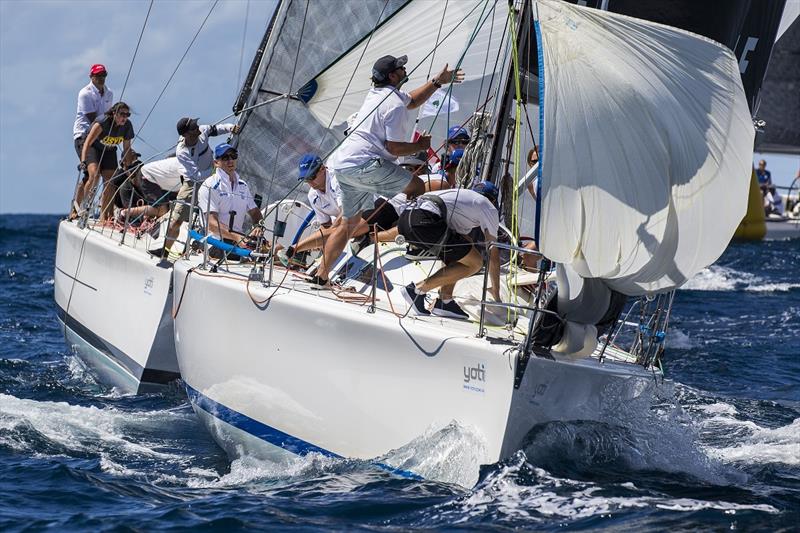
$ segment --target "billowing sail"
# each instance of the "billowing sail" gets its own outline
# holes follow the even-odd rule
[[[567,266],[583,278],[601,278],[612,288],[630,296],[677,287],[721,255],[745,211],[754,132],[735,56],[727,47],[688,32],[642,20],[547,0],[537,2],[541,86],[543,90],[541,249],[548,258]]]
[[[406,5],[384,24],[377,29],[370,40],[364,40],[335,61],[331,66],[315,77],[315,91],[307,104],[320,123],[336,125],[344,123],[351,114],[357,112],[371,86],[371,72],[374,61],[384,55],[407,55],[409,59],[407,87],[413,88],[424,84],[432,74],[437,74],[446,62],[452,68],[459,65],[465,73],[465,81],[476,80],[484,76],[491,76],[496,68],[497,53],[502,41],[501,37],[506,26],[506,6],[493,0],[460,0],[456,2],[446,2],[439,0],[416,0]]]

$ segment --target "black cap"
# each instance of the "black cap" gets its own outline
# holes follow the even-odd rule
[[[388,74],[399,68],[403,67],[407,63],[408,59],[406,55],[398,57],[389,55],[379,58],[374,65],[372,71],[372,78],[377,82],[384,82],[388,81]]]
[[[198,119],[194,118],[182,117],[177,123],[177,131],[179,135],[184,135],[184,134],[197,128],[198,124]]]

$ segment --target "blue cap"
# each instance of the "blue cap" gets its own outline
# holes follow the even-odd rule
[[[302,157],[299,163],[299,181],[305,180],[314,176],[317,171],[322,165],[322,161],[318,156],[309,153],[302,156]]]
[[[214,155],[215,159],[219,159],[229,151],[237,151],[234,147],[227,143],[223,143],[215,147],[214,151]]]
[[[497,202],[499,191],[496,185],[489,181],[482,181],[473,186],[472,190],[479,193],[483,195],[493,203],[496,204]]]
[[[448,133],[447,138],[449,140],[458,138],[465,139],[470,139],[470,135],[468,131],[464,128],[460,126],[453,126],[448,129]]]

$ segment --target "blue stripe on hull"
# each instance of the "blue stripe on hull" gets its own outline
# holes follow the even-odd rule
[[[266,442],[300,456],[315,453],[334,458],[343,458],[342,456],[293,436],[267,425],[219,403],[202,394],[185,382],[187,395],[194,406],[199,407],[211,415],[234,427]],[[383,463],[371,462],[376,467],[396,475],[411,479],[422,480],[422,477],[410,471],[395,468]]]

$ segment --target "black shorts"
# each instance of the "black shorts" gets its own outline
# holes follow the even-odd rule
[[[362,217],[370,225],[376,225],[379,231],[385,231],[395,226],[398,222],[399,218],[395,209],[385,198],[379,198],[374,201],[374,208],[362,212]]]
[[[103,170],[116,170],[118,166],[117,153],[117,148],[114,146],[102,147],[98,148],[97,146],[93,145],[87,149],[87,164],[92,163],[99,163],[100,169]]]
[[[141,188],[146,204],[155,207],[167,204],[177,198],[178,191],[167,192],[154,183],[146,179],[141,179]]]
[[[448,232],[447,224],[439,215],[423,209],[414,208],[405,210],[399,217],[398,228],[399,233],[404,236],[409,243],[415,244],[427,250],[441,243],[445,233],[450,233],[436,256],[447,265],[458,261],[466,256],[472,248],[472,243],[461,235],[452,231]]]

